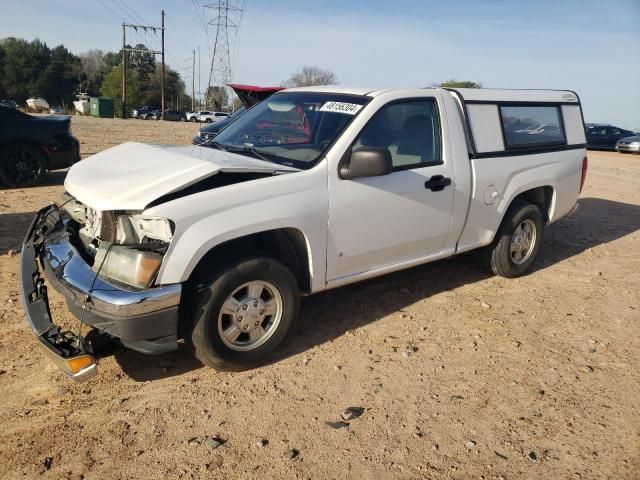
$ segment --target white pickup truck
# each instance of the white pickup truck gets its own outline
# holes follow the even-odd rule
[[[208,148],[127,143],[91,156],[71,168],[65,181],[66,197],[38,212],[25,238],[21,261],[21,285],[28,322],[54,362],[75,380],[82,381],[96,373],[96,361],[86,340],[54,325],[49,312],[45,279],[66,297],[69,308],[82,322],[119,340],[125,346],[148,354],[175,350],[182,341],[191,344],[198,360],[218,369],[246,369],[266,361],[286,338],[296,320],[300,295],[307,295],[479,248],[491,272],[512,278],[526,273],[539,252],[544,227],[575,210],[587,169],[584,126],[579,98],[574,92],[553,90],[387,89],[317,87],[284,90],[255,106],[217,135]]]

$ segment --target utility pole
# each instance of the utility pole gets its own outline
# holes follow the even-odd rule
[[[200,98],[201,92],[201,78],[200,80],[201,74],[200,54],[200,46],[198,46],[198,95]],[[199,98],[199,106],[202,107],[202,104]]]
[[[161,56],[162,60],[161,75],[161,118],[164,119],[165,103],[165,40],[164,42],[165,29],[164,22],[165,12],[163,9],[161,12],[161,44],[162,52]]]
[[[123,34],[122,57],[122,105],[121,118],[124,119],[126,118],[126,105],[125,107],[126,99],[126,47],[125,49],[126,43],[126,27],[125,23],[122,24]]]
[[[195,111],[195,48],[192,53],[192,111]]]
[[[126,53],[129,52],[148,53],[156,55],[158,54],[162,54],[162,76],[161,80],[162,98],[162,107],[164,113],[164,32],[164,11],[162,11],[163,17],[162,28],[146,25],[122,24],[123,30],[122,64],[123,68],[122,81],[122,110],[121,115],[124,120],[126,117]],[[161,29],[162,33],[162,51],[158,51],[136,48],[126,48],[126,28],[132,28],[137,31],[138,28],[142,29],[146,32],[147,29],[152,30],[155,34],[156,31]]]

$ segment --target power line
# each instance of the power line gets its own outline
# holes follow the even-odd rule
[[[101,0],[97,0],[102,6],[108,10],[114,15],[124,22],[125,20],[125,18],[120,15],[113,10]]]
[[[209,34],[206,22],[203,13],[201,13],[199,8],[199,4],[196,4],[196,0],[191,0],[195,10],[198,18],[208,39],[209,44],[210,43]]]
[[[131,17],[133,20],[142,24],[147,22],[139,15],[128,5],[124,1],[120,0],[113,0],[114,4],[117,6],[123,5],[119,7],[126,15]]]

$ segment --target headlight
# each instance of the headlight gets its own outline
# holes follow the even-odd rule
[[[100,270],[100,274],[126,284],[141,288],[146,288],[150,286],[156,275],[160,267],[162,260],[162,255],[155,252],[137,250],[129,247],[116,245],[112,245],[110,249],[104,248],[99,249],[94,263],[93,270]],[[104,257],[106,251],[106,259]]]

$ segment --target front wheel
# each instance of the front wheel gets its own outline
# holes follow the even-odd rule
[[[259,257],[239,261],[232,264],[221,273],[199,288],[197,294],[199,298],[191,338],[196,357],[204,364],[219,370],[231,371],[248,369],[263,364],[286,339],[296,319],[299,305],[299,292],[296,280],[290,270],[281,263],[271,258]]]
[[[193,116],[192,116],[189,121],[192,122],[197,122],[197,118]]]
[[[539,209],[536,205],[526,202],[517,200],[509,208],[493,243],[484,249],[483,253],[485,264],[492,273],[509,278],[517,277],[525,274],[534,262],[543,239],[543,218]]]

